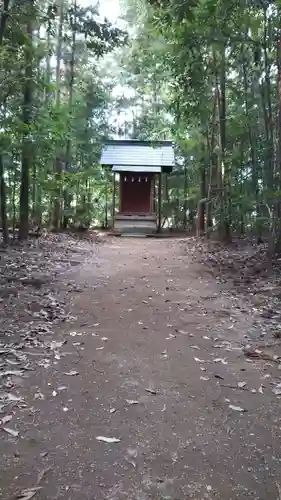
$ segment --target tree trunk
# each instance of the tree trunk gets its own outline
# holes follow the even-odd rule
[[[6,25],[9,15],[9,8],[10,0],[4,0],[2,14],[0,22],[0,47],[3,43],[3,41],[5,33],[5,29]]]
[[[263,43],[264,65],[265,82],[264,89],[267,110],[268,130],[268,142],[267,146],[268,156],[267,181],[267,186],[269,190],[273,192],[274,162],[274,129],[273,122],[272,103],[271,94],[272,96],[271,83],[271,66],[268,55],[268,36],[269,34],[268,25],[270,21],[268,15],[267,6],[264,9],[264,39]],[[271,45],[273,44],[273,40]]]
[[[1,212],[1,216],[3,236],[3,241],[6,245],[8,242],[8,225],[7,220],[6,197],[6,183],[5,185],[4,171],[3,156],[0,152],[0,190],[1,206],[0,208]],[[8,12],[10,0],[4,0],[2,14],[0,22],[0,47],[2,46],[5,33],[5,29],[7,21],[9,14],[9,10]],[[2,98],[0,102],[0,108],[3,103]]]
[[[6,244],[8,243],[8,226],[7,220],[6,199],[6,187],[4,175],[4,171],[3,158],[1,153],[0,155],[0,188],[1,210],[2,232],[3,239],[3,243]]]
[[[205,162],[205,158],[202,158],[201,166],[200,171],[200,197],[201,199],[198,205],[198,217],[199,231],[200,235],[203,235],[205,231],[205,213],[206,203],[202,200],[206,198],[206,173]]]
[[[183,226],[186,231],[187,228],[187,211],[188,207],[187,194],[188,189],[187,176],[187,159],[185,159],[184,166],[184,202],[183,206],[184,212],[183,222]],[[166,176],[166,181],[165,185],[167,185],[167,173]]]
[[[69,86],[68,109],[68,138],[66,143],[65,164],[65,169],[68,173],[70,170],[72,160],[71,143],[72,114],[73,98],[74,83],[75,71],[75,55],[76,51],[77,11],[77,7],[76,0],[74,0],[73,8],[73,12],[71,20],[72,36],[72,47],[70,64],[69,73]],[[72,198],[66,187],[64,195],[65,194],[64,198],[65,202],[64,208],[66,212],[65,213],[63,219],[63,229],[67,229],[69,218],[69,212]]]
[[[280,192],[281,182],[281,26],[279,26],[279,32],[277,48],[277,66],[278,70],[277,75],[277,95],[278,99],[277,104],[277,145],[275,159],[276,157],[275,174],[275,184],[279,192]],[[276,238],[275,248],[275,252],[279,254],[281,253],[281,205],[280,194],[279,195],[275,202],[274,207],[274,212],[273,231],[272,238]],[[281,13],[279,10],[279,20]]]
[[[55,104],[58,111],[60,106],[61,90],[61,63],[62,51],[63,33],[64,11],[64,0],[59,0],[58,4],[59,12],[59,21],[57,35],[56,58],[56,89]],[[61,152],[57,152],[54,168],[56,184],[56,190],[54,200],[53,212],[52,221],[52,230],[56,231],[60,229],[61,213],[61,205],[62,183],[62,157]]]
[[[26,41],[24,49],[25,70],[25,74],[23,92],[22,117],[23,129],[22,144],[21,167],[20,205],[20,213],[19,240],[28,239],[29,217],[29,185],[30,179],[29,170],[33,160],[32,149],[32,141],[30,137],[31,132],[32,116],[33,81],[33,31],[32,27],[33,13],[33,0],[29,0],[26,15]]]
[[[222,194],[221,192],[222,200],[222,211],[219,232],[222,239],[227,242],[231,241],[231,204],[230,181],[230,171],[229,162],[227,158],[226,137],[226,62],[225,45],[222,50],[220,64],[220,68],[218,102],[219,114],[220,134],[221,156],[221,166]]]

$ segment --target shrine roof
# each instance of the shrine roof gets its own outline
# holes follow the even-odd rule
[[[128,140],[111,140],[105,142],[103,145],[101,159],[101,164],[107,166],[122,166],[123,168],[127,166],[144,167],[158,167],[163,168],[168,167],[170,171],[175,166],[175,159],[173,145],[172,141],[150,141]]]

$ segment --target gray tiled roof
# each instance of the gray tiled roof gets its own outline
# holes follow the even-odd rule
[[[129,140],[116,140],[112,141],[109,141],[103,145],[101,160],[102,165],[116,166],[120,165],[147,166],[173,167],[175,163],[174,152],[172,142],[168,141],[150,141],[152,142]]]

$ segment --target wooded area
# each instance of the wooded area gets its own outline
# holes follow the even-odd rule
[[[278,1],[254,0],[214,0],[181,2],[177,0],[125,0],[122,4],[124,30],[99,17],[96,6],[86,7],[75,0],[53,2],[5,0],[2,6],[0,31],[1,57],[1,133],[0,138],[1,218],[4,243],[8,241],[8,229],[19,229],[19,239],[26,239],[31,228],[45,226],[57,231],[75,224],[107,226],[111,211],[112,187],[109,174],[99,166],[101,142],[106,138],[171,139],[175,142],[178,160],[174,172],[163,186],[163,219],[173,227],[186,228],[198,211],[198,233],[209,235],[213,232],[223,240],[230,241],[233,235],[253,235],[258,242],[266,238],[270,243],[270,251],[281,249],[280,226],[281,178],[280,174],[281,144],[281,7]]]
[[[99,0],[57,0],[1,0],[0,5],[0,454],[0,498],[4,500],[94,500],[141,500],[186,499],[281,500],[280,422],[281,362],[281,0]],[[116,154],[119,147],[136,139],[136,154]],[[100,157],[110,142],[112,147],[108,160]],[[139,141],[148,149],[147,162]],[[120,2],[121,17],[113,7]],[[163,149],[170,149],[166,162]]]

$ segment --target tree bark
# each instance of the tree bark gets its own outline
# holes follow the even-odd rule
[[[32,163],[32,142],[31,138],[32,110],[33,88],[33,28],[32,24],[33,16],[33,0],[29,0],[26,15],[26,36],[27,38],[24,49],[25,69],[25,74],[23,92],[22,117],[23,128],[22,143],[21,168],[20,204],[20,214],[19,239],[23,240],[28,238],[29,218],[29,189],[30,175],[29,170]]]
[[[74,86],[75,70],[76,39],[77,23],[77,5],[76,0],[74,0],[73,9],[73,18],[71,19],[72,37],[72,47],[70,64],[69,73],[69,85],[68,108],[68,127],[69,125],[68,138],[66,143],[65,162],[65,171],[69,173],[70,169],[72,160],[71,145],[71,139],[72,117],[73,95]],[[65,213],[63,219],[63,229],[67,228],[69,220],[69,213],[71,202],[71,196],[66,186],[64,196],[65,203],[64,205]]]
[[[7,222],[6,193],[6,186],[4,174],[4,167],[3,156],[0,152],[0,188],[1,208],[0,206],[2,224],[3,236],[3,241],[6,245],[8,242],[8,226]],[[9,8],[10,0],[4,0],[3,4],[3,8],[0,23],[0,47],[2,46],[4,38],[6,25],[9,15]],[[0,101],[0,107],[3,103],[2,99]]]
[[[205,215],[206,203],[202,201],[202,200],[206,198],[206,173],[205,162],[205,158],[203,157],[202,159],[200,171],[200,201],[198,205],[198,218],[199,230],[201,236],[205,233]]]
[[[8,234],[7,212],[6,205],[6,185],[4,175],[4,170],[3,157],[1,153],[0,155],[0,188],[1,210],[2,232],[3,240],[3,244],[7,244],[9,239]]]
[[[59,21],[57,35],[56,58],[56,86],[55,105],[58,110],[60,106],[61,94],[61,63],[62,51],[63,33],[64,11],[64,0],[59,0],[58,6],[59,8]],[[57,231],[60,229],[61,215],[61,205],[62,183],[62,156],[61,152],[57,152],[54,166],[54,170],[56,183],[56,190],[54,200],[53,212],[52,221],[52,230]]]
[[[187,194],[188,189],[187,178],[187,159],[185,159],[184,164],[184,202],[183,206],[184,212],[183,222],[183,226],[186,231],[187,228],[187,211],[188,207]],[[166,176],[166,181],[165,185],[167,185],[167,173]]]
[[[281,26],[279,26],[279,30],[277,48],[277,115],[277,145],[275,159],[276,157],[275,174],[275,186],[280,193],[281,181]],[[281,200],[279,195],[274,204],[274,210],[273,231],[272,238],[276,238],[275,247],[275,252],[280,254],[281,250]],[[280,18],[281,11],[279,11],[279,20]]]
[[[231,241],[231,205],[230,182],[230,168],[226,153],[226,89],[226,49],[224,45],[221,54],[221,58],[220,62],[218,103],[219,113],[220,135],[221,157],[221,169],[222,191],[221,195],[222,199],[222,211],[219,232],[222,239],[227,242]]]

